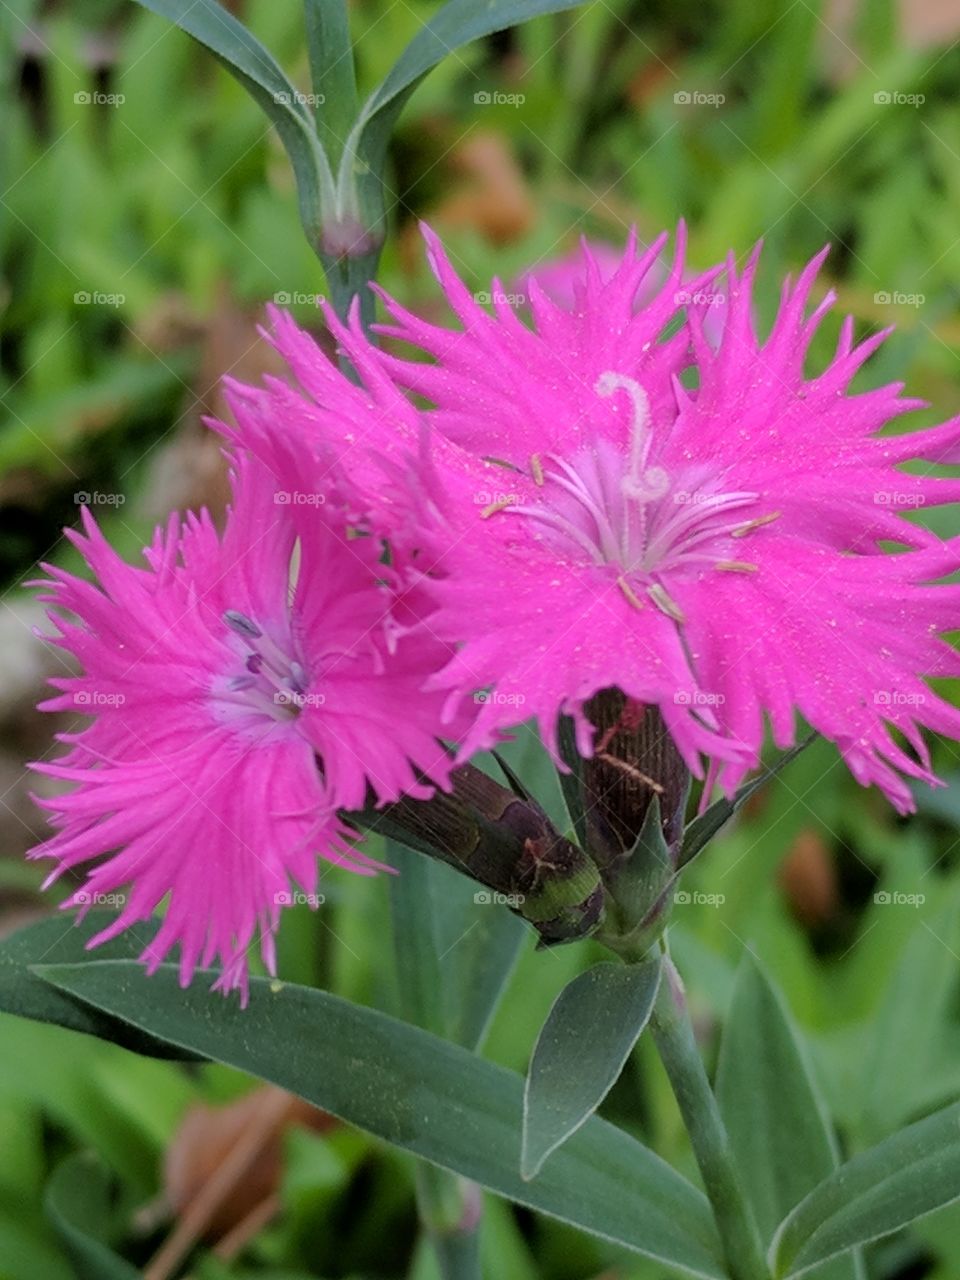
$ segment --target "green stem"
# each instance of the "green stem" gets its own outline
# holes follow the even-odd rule
[[[438,920],[442,905],[436,881],[437,868],[428,859],[395,843],[389,842],[390,861],[400,874],[390,879],[390,901],[401,1012],[408,1021],[440,1036],[448,1036],[450,1018],[438,931]],[[416,1199],[422,1230],[433,1246],[442,1280],[481,1280],[479,1253],[479,1233],[482,1203],[479,1187],[449,1171],[418,1160],[415,1175]]]
[[[719,1231],[731,1280],[770,1280],[771,1274],[765,1260],[757,1225],[742,1188],[719,1111],[695,1039],[680,978],[669,957],[665,955],[663,976],[651,1021],[652,1033],[685,1122]]]
[[[422,1225],[432,1244],[442,1280],[481,1280],[479,1224],[481,1211],[480,1191],[478,1187],[446,1171],[425,1163],[418,1163],[416,1179],[417,1202]]]

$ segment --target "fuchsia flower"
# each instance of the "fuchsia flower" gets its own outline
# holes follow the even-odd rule
[[[271,466],[282,466],[283,439],[298,441],[300,465],[328,470],[331,451],[397,547],[410,551],[436,607],[425,621],[430,633],[458,649],[430,686],[448,691],[451,706],[479,689],[487,691],[463,754],[493,743],[501,731],[532,715],[551,741],[561,712],[576,716],[581,752],[593,744],[582,706],[599,689],[617,685],[636,703],[657,705],[689,766],[699,774],[707,756],[728,792],[759,762],[766,716],[781,748],[794,742],[796,713],[837,744],[858,781],[878,784],[901,811],[913,803],[903,775],[934,782],[921,728],[960,737],[960,713],[929,690],[924,677],[960,674],[956,654],[936,634],[957,625],[960,587],[933,583],[959,566],[958,548],[903,517],[904,510],[960,498],[958,482],[903,473],[898,464],[914,457],[936,463],[958,447],[960,420],[902,437],[880,436],[882,427],[920,403],[902,398],[900,384],[852,395],[848,384],[886,334],[854,346],[848,319],[829,368],[814,378],[804,375],[806,350],[833,296],[805,314],[822,254],[785,291],[770,337],[758,340],[751,316],[756,253],[742,273],[727,265],[728,314],[717,350],[704,337],[705,304],[694,301],[679,328],[676,299],[684,268],[680,251],[662,285],[639,309],[635,301],[662,248],[662,238],[638,257],[632,238],[619,268],[606,280],[590,256],[574,308],[558,306],[531,280],[532,329],[503,301],[487,313],[458,278],[433,234],[426,230],[430,260],[460,327],[435,327],[385,297],[392,322],[381,329],[431,357],[427,364],[380,351],[364,337],[355,316],[349,328],[327,318],[365,385],[351,385],[288,317],[276,315],[276,344],[300,382],[302,394],[276,382],[260,393],[242,437]],[[686,286],[694,297],[714,277]],[[680,379],[694,362],[691,389]],[[905,549],[885,554],[884,541]]]
[[[519,279],[518,286],[525,296],[533,279],[542,293],[564,310],[577,310],[588,273],[593,268],[605,284],[623,263],[623,252],[607,242],[582,239],[576,250],[559,257],[548,259],[528,269]],[[683,286],[677,290],[676,304],[683,307],[695,301],[706,310],[703,321],[704,332],[715,346],[719,344],[726,315],[726,295],[711,288],[694,292]],[[661,288],[670,268],[659,259],[646,274],[634,299],[634,307],[643,307]]]
[[[85,883],[64,905],[87,908],[129,886],[118,917],[90,942],[91,947],[146,919],[167,899],[163,922],[143,956],[152,972],[178,943],[181,982],[187,984],[197,966],[222,965],[217,988],[247,990],[247,952],[258,930],[264,963],[272,972],[279,908],[291,901],[291,879],[309,896],[317,890],[318,860],[369,875],[380,866],[353,843],[336,810],[363,806],[369,788],[380,802],[433,792],[423,776],[443,785],[450,765],[439,742],[439,698],[419,692],[439,660],[437,645],[415,643],[398,632],[394,609],[409,610],[372,539],[349,537],[342,517],[322,492],[281,492],[264,468],[236,463],[235,500],[221,538],[206,514],[172,519],[146,552],[147,566],[139,569],[122,562],[84,509],[84,535],[67,533],[98,578],[97,586],[49,565],[46,599],[57,608],[55,644],[78,658],[83,674],[52,681],[61,692],[43,707],[94,714],[93,722],[78,733],[61,735],[70,747],[59,762],[32,767],[74,787],[42,802],[58,830],[32,854],[58,860],[50,879],[94,861]]]

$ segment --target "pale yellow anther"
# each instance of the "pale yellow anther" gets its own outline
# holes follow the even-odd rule
[[[481,519],[487,519],[508,507],[514,504],[512,498],[506,498],[490,504],[480,512]]]
[[[661,585],[655,583],[647,588],[647,593],[659,609],[670,618],[680,623],[686,622],[686,616],[679,606]]]
[[[530,467],[533,478],[538,487],[542,487],[544,483],[544,475],[541,462],[540,455],[535,453],[530,456]]]
[[[717,561],[714,567],[718,570],[726,572],[747,573],[753,573],[757,571],[758,565],[749,562],[726,560],[726,561]]]
[[[771,523],[780,518],[781,513],[778,511],[754,519],[744,524],[733,530],[731,536],[736,537],[743,537],[756,529]]]
[[[627,601],[638,610],[644,609],[644,602],[636,595],[627,579],[621,575],[617,580],[617,583]]]

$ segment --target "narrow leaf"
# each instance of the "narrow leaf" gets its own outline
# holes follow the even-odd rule
[[[596,1110],[618,1078],[629,1055],[650,1018],[662,971],[658,960],[636,965],[601,963],[579,975],[557,996],[535,1045],[525,1086],[521,1162],[522,1177],[535,1178],[549,1156],[575,1133]]]
[[[720,1109],[748,1197],[752,1203],[764,1241],[769,1242],[783,1217],[839,1165],[838,1151],[829,1118],[797,1030],[780,998],[747,951],[740,966],[722,1038],[715,1085]],[[828,1271],[818,1273],[818,1280],[857,1280],[857,1261],[852,1257],[835,1262]]]
[[[78,1280],[137,1280],[141,1273],[117,1255],[104,1241],[111,1217],[109,1176],[98,1160],[86,1153],[75,1153],[60,1164],[49,1182],[44,1201],[46,1211],[74,1265]]]
[[[115,918],[115,913],[103,910],[92,910],[81,923],[62,913],[31,924],[0,941],[0,1010],[34,1020],[59,1025],[116,1043],[144,1055],[161,1058],[190,1059],[193,1055],[60,992],[33,974],[29,966],[42,962],[72,964],[107,959],[135,959],[148,945],[160,922],[147,923],[104,944],[92,953],[86,950],[86,944]]]
[[[826,1261],[892,1232],[960,1198],[960,1103],[956,1103],[900,1131],[840,1167],[809,1194],[780,1225],[772,1250],[777,1277],[801,1276]]]
[[[313,91],[318,100],[315,111],[315,116],[326,150],[333,164],[337,162],[359,108],[347,0],[305,0],[304,12]]]
[[[301,218],[308,236],[315,249],[319,244],[321,232],[321,199],[333,208],[333,180],[328,161],[315,133],[311,113],[270,52],[217,0],[136,0],[145,8],[167,19],[207,48],[248,92],[274,125],[289,155],[296,177]]]
[[[682,868],[694,858],[751,796],[777,775],[817,738],[817,733],[811,733],[808,737],[781,755],[773,765],[739,789],[731,799],[722,798],[687,825],[681,844],[678,866]]]
[[[318,990],[261,979],[251,980],[250,1004],[244,1012],[203,989],[201,974],[189,990],[179,989],[175,967],[163,965],[151,979],[130,962],[109,961],[77,966],[45,966],[37,972],[60,989],[136,1026],[290,1090],[339,1117],[399,1147],[460,1174],[501,1195],[695,1276],[721,1280],[724,1272],[718,1240],[705,1197],[662,1160],[630,1136],[594,1116],[564,1145],[537,1180],[526,1182],[519,1175],[523,1080],[516,1074],[417,1028]]]
[[[571,824],[577,841],[581,848],[587,849],[587,829],[583,773],[583,761],[577,749],[574,722],[570,716],[562,716],[558,728],[558,738],[560,753],[564,763],[568,766],[569,772],[558,771],[558,777]]]

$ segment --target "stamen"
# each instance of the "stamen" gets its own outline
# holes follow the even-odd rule
[[[223,621],[235,632],[247,638],[258,638],[262,637],[262,632],[248,616],[237,610],[229,609],[223,613]]]
[[[632,402],[631,444],[628,471],[621,481],[622,490],[629,497],[644,502],[663,496],[669,487],[669,477],[662,467],[645,468],[652,440],[649,399],[645,390],[634,378],[611,371],[604,371],[595,384],[596,393],[605,398],[611,397],[618,390],[626,391]]]
[[[729,572],[748,573],[756,572],[758,568],[756,564],[740,561],[731,561],[717,561],[714,566],[717,570]]]
[[[628,602],[639,611],[644,608],[644,603],[636,594],[625,577],[621,575],[617,580],[617,584]]]
[[[731,536],[739,538],[745,536],[757,528],[764,526],[773,522],[780,518],[781,513],[777,511],[757,518],[746,523],[731,531]]]
[[[544,483],[544,475],[539,453],[533,453],[530,458],[530,467],[535,483],[538,487],[542,487]]]
[[[481,519],[488,519],[497,513],[513,505],[512,499],[508,497],[496,502],[490,504],[480,512]]]
[[[647,588],[647,593],[659,609],[666,615],[679,623],[684,623],[687,617],[679,606],[659,583],[654,583]]]

